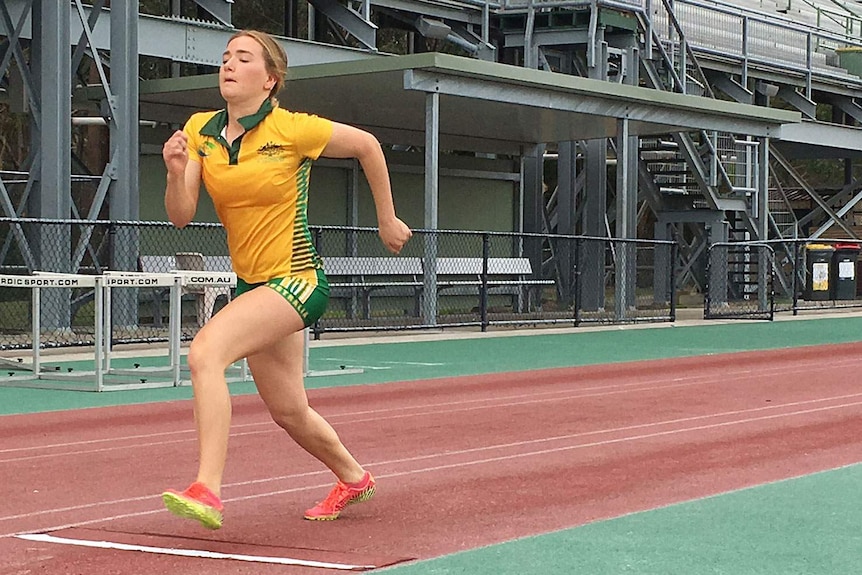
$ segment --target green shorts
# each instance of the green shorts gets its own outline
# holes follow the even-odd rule
[[[264,285],[274,290],[281,295],[293,306],[303,321],[306,327],[313,325],[324,313],[328,303],[330,291],[329,285],[323,270],[317,269],[315,282],[299,277],[274,278],[265,282],[250,284],[237,277],[236,296]]]

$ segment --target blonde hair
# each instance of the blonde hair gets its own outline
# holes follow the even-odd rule
[[[276,81],[270,91],[270,99],[273,106],[277,105],[279,100],[275,97],[282,88],[283,88],[288,65],[288,58],[285,51],[275,38],[268,33],[256,30],[242,30],[230,36],[229,43],[236,38],[244,36],[250,37],[258,43],[263,49],[263,54],[267,72],[274,77]]]

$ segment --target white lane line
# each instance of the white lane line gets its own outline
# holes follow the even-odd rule
[[[438,413],[433,411],[426,411],[409,415],[403,413],[409,410],[442,407],[455,407],[473,404],[489,403],[488,408],[518,405],[523,403],[500,403],[527,397],[531,400],[522,404],[537,403],[539,397],[556,397],[561,400],[619,394],[626,391],[646,392],[690,385],[718,383],[719,375],[698,375],[684,377],[658,377],[654,379],[623,384],[597,385],[574,390],[532,391],[528,393],[432,403],[415,406],[403,406],[399,407],[325,414],[328,419],[344,424],[365,422],[370,419],[338,419],[364,415],[380,415],[397,412],[391,419]],[[196,440],[193,429],[125,436],[16,448],[0,449],[0,454],[34,450],[63,449],[63,453],[38,455],[8,459],[0,459],[0,463],[12,462],[43,457],[78,455],[138,447],[144,447]],[[790,373],[801,375],[797,366],[764,369],[728,370],[721,373],[720,377],[725,380],[735,377],[754,375],[760,377]],[[188,439],[110,447],[105,449],[69,451],[69,447],[107,443],[115,444],[126,440],[155,438],[179,435],[189,435]],[[267,421],[232,425],[232,429],[242,429],[258,427],[272,427],[272,420]],[[831,362],[828,367],[833,368],[860,364],[859,359],[846,362]],[[822,370],[823,364],[812,363],[811,368]],[[231,434],[234,437],[261,432]],[[262,432],[267,433],[279,430],[269,429]],[[380,421],[381,417],[375,417],[372,421]],[[672,384],[654,386],[655,383]],[[597,391],[601,393],[584,393]]]
[[[148,553],[198,558],[232,560],[260,563],[312,567],[337,570],[364,570],[375,569],[376,565],[356,565],[305,560],[281,557],[259,556],[214,552],[202,550],[178,549],[127,544],[105,541],[95,541],[58,537],[46,534],[20,534],[15,537],[24,540],[96,548],[129,551],[136,551]]]
[[[614,383],[607,385],[595,385],[574,390],[570,389],[561,389],[546,391],[532,391],[525,393],[430,403],[417,406],[401,406],[388,408],[325,414],[328,419],[353,417],[359,415],[378,415],[394,412],[403,417],[406,410],[439,407],[456,407],[473,404],[490,403],[489,407],[519,405],[514,403],[499,404],[502,402],[526,398],[533,400],[540,397],[552,397],[557,396],[561,399],[578,399],[582,397],[597,397],[603,394],[589,393],[584,392],[607,391],[607,395],[618,394],[627,390],[639,392],[667,389],[667,385],[651,386],[656,383],[671,384],[675,387],[713,383],[717,383],[719,377],[724,379],[754,375],[760,377],[790,373],[799,374],[800,367],[809,365],[819,370],[823,368],[823,361],[814,361],[809,363],[798,362],[790,366],[778,366],[769,368],[733,370],[729,369],[717,374],[701,374],[682,377],[667,377],[662,375],[646,380],[640,379],[630,383]],[[102,450],[69,452],[68,448],[83,445],[94,445],[102,443],[113,443],[130,440],[155,438],[167,436],[190,435],[189,440],[195,440],[194,429],[179,430],[59,443],[0,449],[0,455],[25,451],[49,449],[64,449],[63,453],[45,455],[76,455],[88,453],[97,453]],[[829,363],[829,369],[853,366],[862,366],[862,360],[854,359]],[[231,425],[231,429],[241,429],[273,425],[271,419],[260,422]],[[0,463],[20,460],[18,459],[0,459]],[[124,449],[137,446],[133,445],[108,449]],[[361,422],[366,420],[349,420],[345,423]],[[147,443],[141,446],[160,445]],[[176,439],[166,443],[176,443]]]
[[[645,387],[630,387],[631,384],[621,385],[619,389],[606,390],[611,386],[600,387],[603,391],[585,393],[581,391],[573,394],[563,395],[559,392],[554,393],[552,397],[535,398],[535,396],[524,394],[509,397],[517,399],[526,398],[530,399],[518,401],[509,401],[507,396],[488,399],[438,403],[425,406],[405,407],[397,409],[398,413],[389,414],[393,409],[373,410],[351,413],[343,419],[337,414],[324,414],[329,421],[341,425],[388,421],[407,418],[413,419],[417,417],[501,408],[522,406],[553,402],[558,402],[626,394],[636,392],[651,392],[711,383],[713,379],[702,381],[686,381],[684,377],[681,382]],[[22,456],[4,459],[0,459],[0,464],[60,457],[70,457],[121,450],[148,448],[197,440],[195,436],[185,438],[165,441],[117,445],[101,448]],[[270,421],[258,424],[247,424],[242,427],[253,427],[265,425],[267,429],[256,431],[247,431],[229,434],[231,438],[283,432]],[[357,415],[378,412],[377,416],[361,418],[352,418]],[[468,405],[477,401],[490,402],[484,405]],[[234,429],[241,427],[233,425]],[[822,398],[827,400],[836,398]],[[410,411],[420,409],[424,411]]]
[[[402,361],[379,361],[378,364],[389,365],[419,366],[424,367],[434,367],[447,365],[446,363],[436,362],[424,362]],[[321,358],[321,361],[328,361],[342,363],[346,365],[350,364],[350,362],[357,361],[356,359],[348,359],[327,357],[329,358]]]
[[[437,362],[415,362],[403,361],[399,362],[393,361],[381,361],[378,363],[385,364],[397,365],[416,366],[442,366],[448,364]]]
[[[520,458],[628,442],[664,436],[683,434],[688,432],[722,428],[769,420],[861,406],[862,400],[830,406],[817,407],[784,413],[770,414],[727,421],[621,437],[505,455],[389,473],[375,473],[376,478],[381,479],[483,464]],[[796,407],[811,403],[818,403],[827,400],[821,399],[783,405],[736,411],[602,430],[481,447],[437,453],[422,456],[369,463],[368,467],[375,467],[491,451],[501,449],[607,434],[615,432],[649,428],[684,422],[690,422],[728,415],[739,415],[770,410],[783,407]],[[44,532],[84,526],[126,518],[150,515],[165,511],[161,509],[134,512],[39,529]],[[249,495],[222,499],[225,503],[327,488],[331,483],[317,485],[301,486]],[[225,488],[270,482],[328,473],[328,471],[317,471],[293,475],[225,484]],[[66,509],[54,509],[13,516],[0,517],[1,521],[61,512]],[[74,509],[81,509],[147,499],[147,496],[79,506]],[[17,533],[0,534],[0,539],[17,535]],[[861,396],[861,393],[843,396],[847,398]]]

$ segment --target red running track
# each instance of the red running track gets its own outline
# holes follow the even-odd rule
[[[805,348],[317,390],[309,392],[313,405],[333,423],[348,446],[379,480],[378,495],[370,502],[348,508],[337,522],[302,521],[302,511],[325,495],[334,479],[272,424],[257,396],[234,397],[234,420],[225,486],[226,524],[214,533],[175,518],[162,509],[158,494],[167,487],[184,488],[195,472],[196,444],[189,401],[0,417],[0,574],[121,573],[219,574],[324,573],[335,569],[135,552],[20,539],[16,534],[43,533],[76,541],[105,541],[118,544],[326,562],[342,566],[381,566],[415,558],[423,559],[859,462],[862,457],[862,343]]]

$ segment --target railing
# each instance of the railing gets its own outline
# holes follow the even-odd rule
[[[810,96],[811,76],[833,79],[853,80],[853,76],[838,70],[838,63],[834,53],[835,48],[851,46],[862,47],[862,40],[855,30],[837,25],[832,29],[822,28],[793,21],[789,17],[727,4],[702,0],[674,0],[673,12],[684,32],[691,49],[701,57],[712,57],[726,61],[732,58],[741,69],[742,77],[746,79],[752,66],[764,66],[804,77],[808,83],[806,96]],[[661,2],[650,0],[633,0],[622,2],[615,0],[504,0],[498,13],[503,14],[510,11],[562,9],[591,6],[628,9],[644,15],[664,43],[673,44],[679,40],[670,21],[671,16]]]
[[[671,242],[492,232],[414,230],[414,237],[397,258],[385,251],[374,228],[312,227],[312,234],[333,288],[329,308],[313,330],[318,337],[329,332],[347,332],[466,327],[484,330],[492,327],[674,321],[677,247]],[[36,271],[95,274],[108,270],[127,271],[143,269],[142,261],[145,257],[147,271],[154,272],[151,261],[169,261],[179,252],[201,253],[204,258],[227,255],[224,229],[219,224],[191,224],[181,231],[164,222],[97,222],[0,218],[0,241],[13,236],[0,267],[0,274],[28,275]],[[40,313],[43,345],[57,347],[93,344],[93,289],[55,289],[43,297]],[[114,343],[165,341],[169,333],[162,314],[165,295],[158,287],[121,290],[113,298]],[[0,350],[32,346],[30,327],[31,302],[26,290],[0,287]],[[201,326],[194,293],[183,297],[181,316],[181,338],[188,341]],[[565,264],[553,278],[542,273],[543,250],[550,244]],[[90,239],[81,263],[73,265],[72,250],[82,235]],[[214,307],[219,310],[229,298],[219,298]],[[31,265],[22,253],[29,252]],[[18,238],[31,242],[22,246]]]
[[[748,242],[719,243],[709,246],[707,261],[708,279],[705,302],[705,318],[756,318],[771,319],[774,313],[791,312],[795,315],[802,311],[825,310],[862,307],[862,284],[859,279],[862,263],[859,258],[861,243],[842,239],[819,239],[805,238]],[[781,278],[785,281],[774,281]]]
[[[862,38],[862,16],[851,11],[850,8],[845,6],[843,11],[825,7],[813,2],[806,0],[801,0],[801,3],[810,7],[816,13],[816,22],[818,27],[826,27],[826,23],[830,23],[844,28],[844,33],[851,37]],[[789,10],[793,5],[788,1],[787,6]]]

